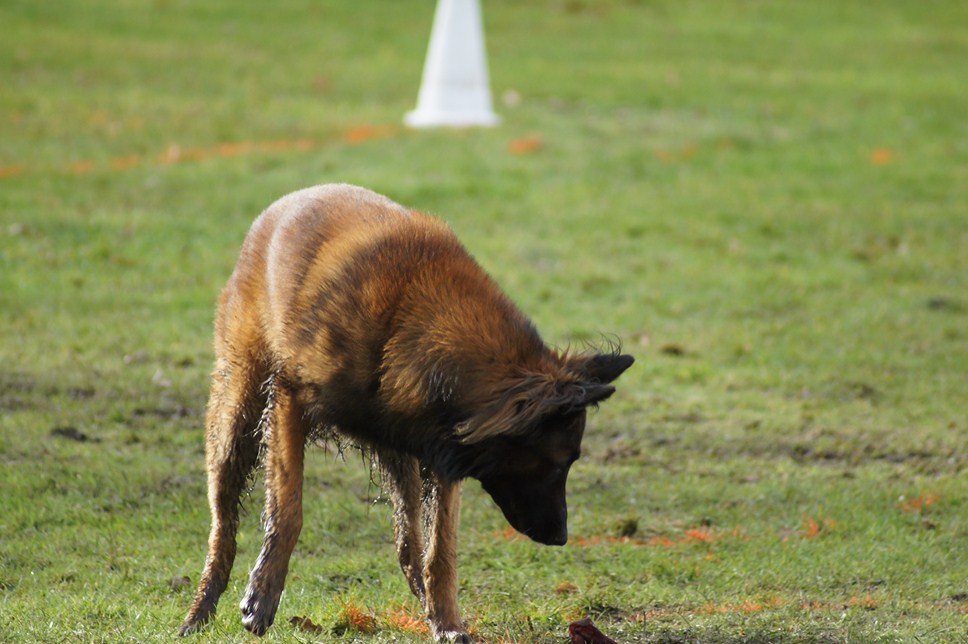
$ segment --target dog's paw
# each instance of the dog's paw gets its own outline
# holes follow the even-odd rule
[[[274,597],[264,595],[250,584],[240,604],[240,608],[242,615],[242,622],[245,628],[255,635],[261,637],[273,623],[279,602],[278,593]]]
[[[182,623],[177,632],[178,636],[183,637],[189,636],[199,631],[203,625],[203,622],[200,622],[187,620]]]
[[[178,636],[185,637],[195,633],[202,629],[211,618],[215,611],[214,603],[208,602],[202,602],[191,610],[178,630]]]
[[[466,631],[448,630],[437,632],[436,637],[437,642],[451,644],[472,644],[473,641],[470,636]]]

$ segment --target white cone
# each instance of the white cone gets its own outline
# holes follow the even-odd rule
[[[478,0],[438,0],[416,109],[405,116],[404,122],[414,128],[444,126],[458,127],[469,126],[489,126],[497,124],[500,119],[493,111],[487,68],[481,13]]]

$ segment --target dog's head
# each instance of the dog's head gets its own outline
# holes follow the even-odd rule
[[[475,459],[468,473],[479,480],[515,529],[537,542],[550,545],[564,545],[568,537],[567,520],[566,481],[571,466],[579,456],[588,407],[602,402],[614,393],[613,381],[633,363],[633,357],[616,353],[576,356],[562,359],[564,368],[555,375],[532,375],[522,377],[508,384],[496,401],[457,427],[458,436],[463,443],[475,447]]]

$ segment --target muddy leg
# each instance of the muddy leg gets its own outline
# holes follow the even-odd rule
[[[424,550],[421,515],[421,491],[422,487],[419,462],[413,457],[390,451],[381,451],[378,456],[386,485],[394,506],[394,525],[396,546],[400,565],[414,595],[425,604],[425,588],[422,574]]]
[[[440,641],[471,643],[460,617],[457,596],[457,536],[459,520],[461,486],[459,482],[447,482],[434,475],[430,475],[425,488],[425,510],[429,528],[428,545],[424,560],[424,579],[426,586],[426,607],[433,634]]]
[[[273,623],[288,570],[289,560],[302,528],[302,501],[303,463],[307,424],[301,408],[284,386],[277,386],[270,402],[272,407],[264,429],[266,446],[266,486],[265,533],[262,550],[251,573],[247,589],[240,605],[244,626],[253,633],[261,636]]]
[[[179,635],[186,635],[196,630],[214,614],[219,597],[225,589],[236,554],[236,535],[239,522],[239,502],[248,478],[257,462],[259,440],[257,429],[264,398],[261,388],[261,373],[247,365],[237,365],[233,370],[226,361],[220,361],[212,378],[211,392],[206,419],[206,458],[208,474],[208,497],[212,519],[206,562],[194,601],[187,616],[179,630]]]

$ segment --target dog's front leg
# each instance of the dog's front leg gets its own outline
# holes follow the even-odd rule
[[[260,636],[272,625],[287,575],[289,561],[302,527],[302,501],[303,465],[306,431],[306,422],[299,406],[289,392],[279,388],[270,399],[271,408],[267,410],[266,425],[264,429],[267,449],[266,460],[266,485],[265,534],[262,550],[252,571],[246,592],[240,605],[244,626],[253,633]]]
[[[394,531],[399,563],[414,595],[425,603],[426,594],[423,577],[423,567],[424,545],[421,521],[421,496],[422,486],[419,463],[416,458],[389,450],[379,450],[378,457],[383,475],[394,506]]]
[[[440,641],[467,643],[471,642],[460,617],[457,596],[457,537],[459,522],[461,486],[460,482],[448,482],[435,475],[431,475],[425,495],[425,511],[429,527],[429,537],[424,563],[424,580],[426,587],[426,609],[434,636]]]

